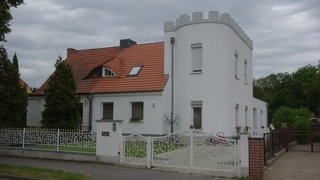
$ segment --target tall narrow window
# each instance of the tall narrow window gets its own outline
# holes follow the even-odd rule
[[[108,120],[113,120],[113,103],[111,102],[109,103],[103,103],[103,119]]]
[[[234,72],[235,70],[234,74],[235,72],[235,79],[239,79],[238,74],[238,52],[235,52],[234,59],[234,68],[235,66]]]
[[[260,116],[261,128],[264,127],[263,120],[263,110],[260,111]]]
[[[239,123],[239,104],[236,104],[235,107],[235,122],[236,126],[237,126],[241,125]]]
[[[247,71],[248,73],[247,68],[247,63],[248,65],[246,58],[244,61],[244,80],[246,85],[248,82]]]
[[[245,106],[245,125],[248,126],[248,106]]]
[[[192,101],[191,103],[193,115],[193,125],[195,129],[202,129],[202,101]]]
[[[195,44],[191,44],[192,63],[192,72],[202,72],[202,43],[199,43]]]
[[[143,121],[143,102],[132,102],[131,105],[131,116],[130,121],[132,122],[136,122]]]
[[[253,129],[257,129],[258,124],[257,126],[258,123],[257,120],[257,109],[255,108],[253,108]]]

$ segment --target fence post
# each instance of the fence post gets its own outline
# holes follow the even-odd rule
[[[240,133],[239,147],[240,151],[239,162],[237,162],[241,165],[239,165],[239,169],[238,176],[248,176],[249,172],[249,150],[248,139],[250,134],[248,133]]]
[[[264,176],[264,139],[260,137],[250,137],[249,140],[249,179],[262,180],[263,180]]]
[[[190,136],[190,147],[189,145],[190,149],[189,154],[190,152],[189,156],[190,163],[189,161],[190,164],[188,165],[191,167],[193,167],[193,129],[191,129],[190,132],[191,133]]]
[[[152,151],[151,144],[151,137],[147,137],[147,147],[146,152],[147,150],[146,154],[147,160],[147,168],[150,168],[151,166],[151,155]]]
[[[23,128],[23,141],[22,148],[25,148],[25,134],[26,130],[27,129]]]
[[[57,133],[57,150],[59,150],[59,142],[60,130],[58,128]]]

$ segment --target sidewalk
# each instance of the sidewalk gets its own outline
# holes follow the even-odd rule
[[[313,152],[289,151],[283,155],[269,167],[265,170],[265,180],[319,180],[320,178],[320,152]]]
[[[178,173],[161,171],[142,168],[132,168],[116,166],[106,164],[96,163],[79,162],[69,161],[54,160],[42,159],[32,159],[16,157],[6,156],[0,156],[0,164],[17,165],[36,167],[50,169],[54,169],[63,170],[67,172],[72,172],[91,175],[94,180],[103,180],[107,179],[114,180],[139,180],[143,179],[162,180],[208,180],[228,180],[228,178],[221,178],[215,177],[194,175]]]

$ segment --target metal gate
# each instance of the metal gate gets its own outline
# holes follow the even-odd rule
[[[122,164],[134,165],[143,166],[150,166],[150,151],[148,147],[149,145],[150,147],[150,139],[149,137],[145,137],[141,135],[137,134],[133,134],[131,135],[122,137],[122,146],[120,156],[120,160]]]
[[[212,170],[216,172],[225,172],[232,176],[236,176],[238,171],[238,153],[239,153],[237,141],[233,139],[228,139],[215,136],[209,133],[195,130],[184,130],[162,137],[144,137],[140,135],[132,135],[123,137],[123,148],[121,162],[125,164],[159,167],[164,167],[181,169],[190,171],[195,170],[200,171],[205,171]]]

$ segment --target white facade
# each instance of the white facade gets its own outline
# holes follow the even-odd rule
[[[220,14],[217,12],[209,12],[208,19],[204,19],[201,12],[193,13],[192,19],[187,15],[183,15],[174,22],[165,22],[164,26],[165,34],[165,73],[171,76],[172,58],[173,55],[174,69],[173,77],[174,83],[174,114],[179,117],[180,124],[179,129],[184,129],[194,125],[194,108],[201,107],[201,129],[208,132],[222,132],[226,135],[234,135],[236,126],[253,128],[253,111],[265,112],[258,116],[265,121],[260,124],[266,124],[266,106],[263,106],[264,102],[256,103],[253,97],[252,84],[252,42],[228,14]],[[202,51],[200,55],[201,61],[199,67],[194,67],[194,56],[192,51],[197,45]],[[170,104],[171,98],[171,78],[169,78],[165,92],[166,100],[166,104]],[[172,38],[175,39],[174,43],[171,42]],[[262,126],[257,126],[254,128],[259,128]],[[254,106],[258,104],[259,108]]]
[[[96,124],[97,124],[95,120],[99,120],[103,119],[103,103],[113,103],[113,120],[123,120],[123,133],[128,134],[134,133],[147,134],[159,135],[166,134],[165,127],[165,123],[163,120],[163,111],[162,96],[162,92],[151,92],[147,93],[145,92],[143,93],[130,93],[108,94],[100,94],[94,95],[93,100],[93,110],[92,114],[93,124],[92,130],[96,130]],[[143,120],[139,122],[130,122],[131,114],[131,102],[143,102]]]
[[[203,131],[215,133],[221,132],[227,136],[236,135],[236,127],[241,125],[242,129],[247,126],[254,130],[260,130],[267,126],[267,103],[253,98],[252,69],[252,52],[253,46],[251,40],[228,14],[219,14],[219,12],[209,12],[208,18],[203,18],[202,12],[195,12],[192,16],[182,15],[175,22],[164,22],[164,72],[169,78],[162,92],[150,92],[95,94],[88,96],[81,96],[81,101],[83,105],[83,126],[92,125],[92,130],[96,131],[96,120],[103,120],[103,103],[113,103],[113,120],[123,120],[123,133],[134,133],[160,135],[170,133],[170,125],[164,120],[170,118],[172,111],[174,118],[177,117],[177,123],[174,127],[174,131],[190,128],[192,126],[200,127]],[[39,126],[44,102],[43,97],[34,97],[29,100],[28,113],[28,126]],[[130,122],[132,102],[143,102],[143,121],[135,122]],[[172,77],[172,64],[174,68]],[[173,79],[173,90],[171,85]],[[173,103],[172,100],[172,90],[173,92]],[[195,124],[201,122],[201,125]]]

